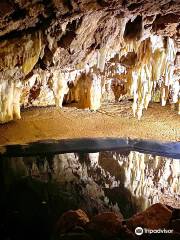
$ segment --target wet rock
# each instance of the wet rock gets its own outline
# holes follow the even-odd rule
[[[77,226],[83,227],[84,226],[89,222],[89,219],[87,215],[83,210],[79,209],[75,211],[71,210],[64,213],[60,218],[57,223],[57,231],[61,233],[64,233],[69,231]]]
[[[127,222],[127,226],[131,229],[135,229],[137,227],[142,227],[152,229],[156,229],[163,228],[168,226],[171,218],[172,216],[172,211],[162,204],[160,203],[156,203],[148,208],[144,211],[136,214],[130,218]]]

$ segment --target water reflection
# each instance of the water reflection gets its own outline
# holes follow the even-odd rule
[[[70,209],[75,209],[80,208],[85,210],[90,216],[103,211],[109,210],[117,212],[127,218],[137,212],[143,210],[154,203],[159,201],[180,209],[180,160],[164,157],[154,156],[133,151],[129,152],[105,151],[94,153],[71,153],[52,155],[41,155],[29,157],[5,157],[0,160],[0,185],[1,189],[0,202],[0,233],[1,239],[31,239],[35,236],[41,239],[49,239],[56,219],[64,212]]]
[[[180,160],[150,155],[132,151],[128,153],[121,153],[113,152],[87,153],[71,153],[54,155],[12,158],[4,158],[1,163],[1,178],[3,178],[3,188],[7,193],[8,189],[16,180],[21,181],[30,176],[30,181],[35,180],[41,182],[55,184],[62,190],[71,194],[75,194],[79,202],[80,207],[85,209],[89,212],[98,211],[108,208],[120,212],[127,218],[138,211],[143,210],[153,203],[160,201],[172,206],[180,207],[179,199],[180,189]]]

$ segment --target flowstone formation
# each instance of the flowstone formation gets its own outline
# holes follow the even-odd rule
[[[55,105],[61,108],[64,103],[68,104],[74,102],[81,108],[88,108],[96,111],[104,101],[119,101],[124,95],[133,99],[132,107],[134,115],[140,119],[144,110],[148,107],[149,101],[160,102],[163,106],[168,102],[173,104],[180,115],[180,4],[178,0],[170,1],[151,0],[146,1],[130,0],[123,1],[111,0],[93,0],[69,1],[53,0],[49,1],[43,0],[30,1],[26,0],[1,0],[0,5],[0,117],[1,123],[20,118],[20,109],[32,106],[44,106]]]

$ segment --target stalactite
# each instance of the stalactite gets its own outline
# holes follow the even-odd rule
[[[134,98],[133,109],[134,117],[137,112],[138,119],[140,119],[142,115],[143,109],[147,109],[148,105],[152,98],[153,85],[161,79],[163,81],[159,83],[161,89],[161,98],[162,106],[166,105],[166,102],[168,98],[170,88],[176,85],[175,89],[177,89],[178,81],[175,80],[174,75],[174,62],[176,55],[176,51],[173,40],[167,37],[167,47],[160,43],[159,47],[154,48],[155,40],[152,38],[143,41],[139,47],[137,53],[137,60],[136,64],[133,68],[132,73],[132,78],[130,84],[130,92]],[[179,91],[175,90],[173,96],[174,101],[177,102],[178,98]],[[160,39],[155,38],[159,44]],[[162,44],[164,39],[161,39]]]
[[[14,38],[8,41],[1,41],[0,44],[0,70],[3,70],[15,68],[17,66],[22,67],[22,72],[26,75],[31,71],[38,60],[41,52],[42,46],[42,39],[41,41],[42,36],[40,32],[38,32],[34,34],[29,34],[22,37],[16,38]]]
[[[33,68],[37,62],[41,53],[42,45],[41,37],[41,33],[39,31],[35,36],[33,40],[30,40],[25,46],[25,50],[24,48],[25,55],[23,61],[22,70],[25,75],[26,75],[31,72]],[[28,37],[31,38],[31,37],[32,36]]]
[[[5,81],[1,79],[0,82],[0,123],[2,123],[13,120],[14,119],[20,119],[20,99],[22,91],[22,85],[21,81],[19,81],[12,79],[8,79]]]
[[[99,68],[101,72],[103,72],[105,67],[106,59],[107,51],[108,51],[106,47],[102,48],[99,50],[98,51],[97,57],[98,55],[97,64],[97,68]]]
[[[62,68],[58,67],[60,63],[59,60],[62,48],[58,48],[49,58],[50,50],[45,51],[42,33],[39,32],[22,36],[22,37],[0,42],[0,68],[1,72],[10,71],[11,73],[3,74],[2,83],[8,79],[10,75],[14,82],[22,80],[22,93],[20,99],[20,106],[26,107],[31,106],[40,106],[55,105],[61,107],[65,96],[67,96],[67,103],[77,102],[81,108],[88,108],[92,110],[96,110],[101,107],[101,102],[105,100],[103,97],[107,98],[105,85],[109,84],[114,92],[114,100],[119,101],[121,96],[127,94],[133,96],[134,100],[132,107],[134,115],[141,119],[144,109],[147,109],[150,102],[154,100],[158,102],[160,97],[162,106],[168,101],[179,106],[180,92],[180,85],[179,76],[174,62],[176,57],[176,50],[174,40],[168,37],[157,36],[153,35],[145,40],[132,38],[126,39],[118,35],[118,30],[112,40],[98,49],[88,52],[84,58],[75,65],[71,65],[67,68]],[[48,34],[48,41],[52,50],[52,40]],[[42,60],[43,54],[47,54],[47,62]],[[30,82],[36,78],[37,82],[30,87]],[[76,40],[71,46],[72,50],[76,48]],[[28,74],[33,75],[28,79],[24,79]],[[37,69],[32,70],[37,62]],[[1,95],[5,89],[1,87]],[[83,41],[85,41],[87,36],[84,38],[82,35]],[[82,33],[78,29],[77,34]],[[39,57],[42,65],[38,62]],[[124,89],[122,92],[121,85]],[[2,122],[6,121],[2,118]]]

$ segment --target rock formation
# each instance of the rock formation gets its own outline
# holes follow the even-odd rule
[[[37,0],[33,1],[23,0],[1,0],[0,5],[0,123],[20,118],[20,109],[32,106],[42,106],[55,105],[61,108],[63,103],[77,102],[81,108],[89,108],[96,111],[100,106],[109,87],[113,89],[116,101],[123,95],[133,97],[134,101],[132,106],[134,115],[141,119],[143,110],[147,108],[150,101],[159,101],[164,106],[167,101],[177,105],[177,109],[180,114],[180,66],[179,62],[180,50],[180,5],[178,0],[145,0],[80,0],[70,0],[66,1],[56,0]]]

